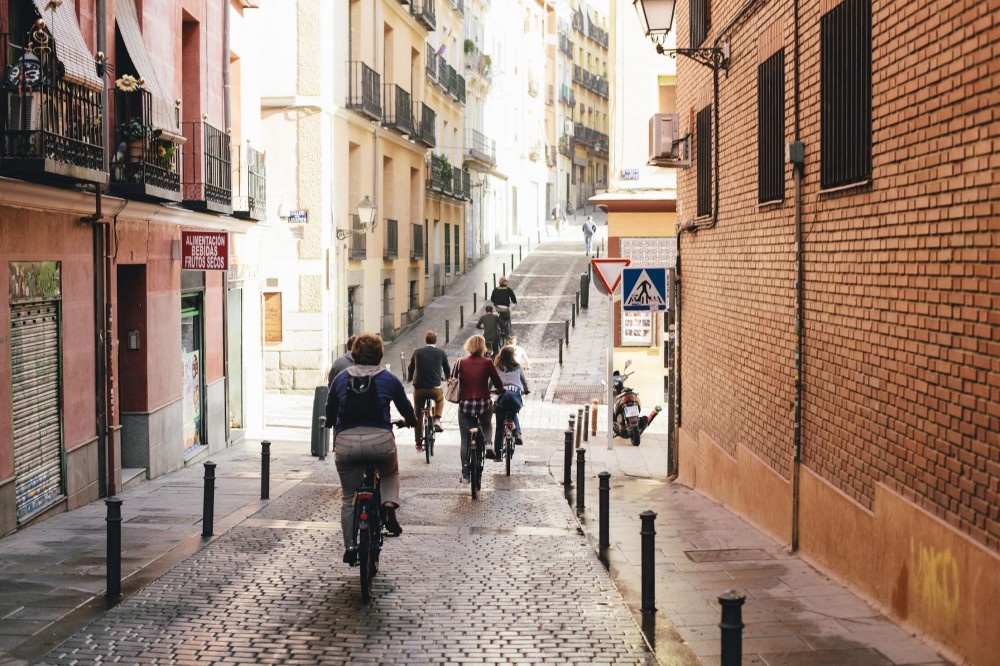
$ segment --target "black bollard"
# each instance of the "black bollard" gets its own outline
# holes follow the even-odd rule
[[[577,448],[577,478],[576,501],[576,508],[581,510],[585,508],[585,499],[584,495],[585,481],[585,448]]]
[[[581,295],[579,290],[578,290],[575,295],[575,308],[578,313],[581,308]]]
[[[447,344],[450,340],[450,320],[445,319],[445,343]]]
[[[270,461],[270,450],[271,442],[264,439],[261,443],[262,448],[261,473],[261,499],[269,499],[269,483]],[[325,459],[325,417],[321,417],[321,433],[323,433],[323,441],[321,445],[321,452],[320,459]]]
[[[567,349],[569,346],[569,334],[570,324],[569,320],[564,322],[565,326],[565,335]]]
[[[583,409],[579,408],[577,411],[576,420],[576,426],[575,441],[576,447],[580,448],[582,436],[582,432],[585,427],[585,423],[583,419]]]
[[[573,433],[571,429],[564,432],[564,479],[563,484],[565,488],[572,488],[572,463],[573,441]]]
[[[580,277],[580,291],[578,292],[580,300],[580,309],[587,309],[589,304],[589,288],[590,280],[588,272],[583,272]]]
[[[522,254],[522,246],[518,245],[518,260],[520,261],[523,259]],[[529,240],[529,249],[530,247],[530,238]]]
[[[329,431],[326,427],[326,417],[322,415],[319,419],[320,435],[320,439],[319,458],[321,461],[325,460],[328,451],[329,437]],[[270,443],[268,441],[268,456]],[[262,500],[267,498],[262,495]],[[268,464],[268,472],[269,470],[269,462]],[[264,443],[262,442],[262,447]]]
[[[640,513],[641,525],[641,593],[642,603],[641,608],[642,612],[655,612],[655,547],[654,539],[655,535],[654,523],[656,516],[655,512],[648,510]]]
[[[571,323],[574,328],[575,328],[576,322],[576,306],[575,304],[571,304]]]
[[[121,512],[122,499],[114,497],[104,499],[107,509],[106,520],[107,524],[106,565],[107,586],[106,597],[108,601],[117,601],[121,596],[121,525],[122,521]]]
[[[603,471],[598,474],[599,482],[599,549],[604,550],[610,546],[609,533],[609,502],[610,480],[610,472]]]
[[[497,273],[493,273],[493,285],[494,289],[495,289],[497,285],[496,274]]]
[[[507,274],[506,267],[506,262],[503,262],[502,264],[502,268],[501,275],[505,275]]]
[[[473,312],[474,314],[477,310],[477,295],[474,291],[473,294]]]
[[[585,405],[582,409],[583,414],[582,427],[582,432],[583,442],[587,442],[589,438],[588,436],[589,432],[590,413],[590,409],[589,405]]]
[[[484,304],[488,299],[488,282],[484,282]],[[495,273],[494,275],[494,280],[495,278]]]
[[[563,340],[561,337],[559,340],[559,365],[563,365]]]
[[[511,270],[513,273],[515,264],[514,259],[514,255],[512,252],[511,257]]]
[[[213,533],[214,523],[214,492],[215,472],[216,464],[210,461],[205,461],[204,466],[205,473],[204,480],[203,521],[202,537],[211,537]]]
[[[460,305],[460,329],[464,328],[464,305]]]
[[[740,594],[734,590],[729,590],[718,597],[722,609],[721,620],[719,624],[721,631],[721,666],[740,666],[742,659],[742,631],[744,627],[741,616],[741,608],[745,601],[745,595]]]

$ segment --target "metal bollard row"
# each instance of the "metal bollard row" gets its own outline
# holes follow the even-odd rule
[[[215,472],[216,464],[210,461],[205,461],[204,466],[205,475],[204,480],[203,513],[203,522],[202,537],[211,537],[214,529],[214,492]]]
[[[105,498],[107,510],[106,519],[107,525],[106,530],[107,534],[106,555],[106,597],[109,602],[117,601],[121,596],[121,526],[122,520],[121,511],[122,499],[115,497]]]
[[[568,489],[572,487],[572,472],[573,446],[573,439],[572,422],[571,428],[564,433],[564,475],[563,486]]]
[[[261,499],[269,499],[270,451],[271,442],[264,439],[261,443],[262,448],[261,459]],[[325,439],[326,435],[325,422],[325,417],[321,417],[321,421],[320,425],[322,438],[321,442],[320,455],[322,461],[325,457]]]
[[[609,528],[609,505],[610,483],[610,472],[603,471],[598,474],[599,482],[599,549],[603,551],[610,547]]]
[[[579,511],[585,508],[585,448],[577,448],[577,477],[576,500],[576,507]]]

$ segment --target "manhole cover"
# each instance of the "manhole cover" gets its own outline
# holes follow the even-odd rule
[[[693,562],[720,562],[753,560],[770,560],[774,558],[771,555],[762,549],[720,549],[718,550],[707,550],[685,551],[686,556]]]
[[[603,404],[608,390],[600,384],[579,384],[577,385],[562,385],[557,388],[553,397],[553,402],[557,403],[574,404],[590,404],[593,399],[596,399]]]

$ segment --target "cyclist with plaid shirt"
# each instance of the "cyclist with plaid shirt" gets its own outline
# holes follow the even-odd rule
[[[468,355],[456,363],[453,371],[460,379],[458,419],[461,439],[462,482],[468,482],[470,478],[469,457],[469,429],[478,425],[486,443],[492,441],[492,402],[490,394],[490,382],[500,395],[504,392],[504,385],[493,363],[485,356],[487,348],[486,341],[482,335],[473,335],[466,341],[464,348]],[[485,452],[486,458],[493,458],[491,447],[487,446]]]

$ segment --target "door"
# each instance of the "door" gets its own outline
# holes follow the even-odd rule
[[[199,294],[183,295],[181,318],[182,337],[183,435],[185,457],[189,456],[205,444],[204,438],[203,361],[203,321],[202,296]]]
[[[230,418],[230,427],[236,429],[242,429],[244,425],[243,384],[243,340],[242,311],[243,289],[228,289],[228,309],[227,332],[228,365]]]
[[[11,304],[10,329],[12,429],[17,522],[21,523],[61,499],[65,494],[63,480],[64,464],[61,435],[59,301],[51,301],[43,303]]]

